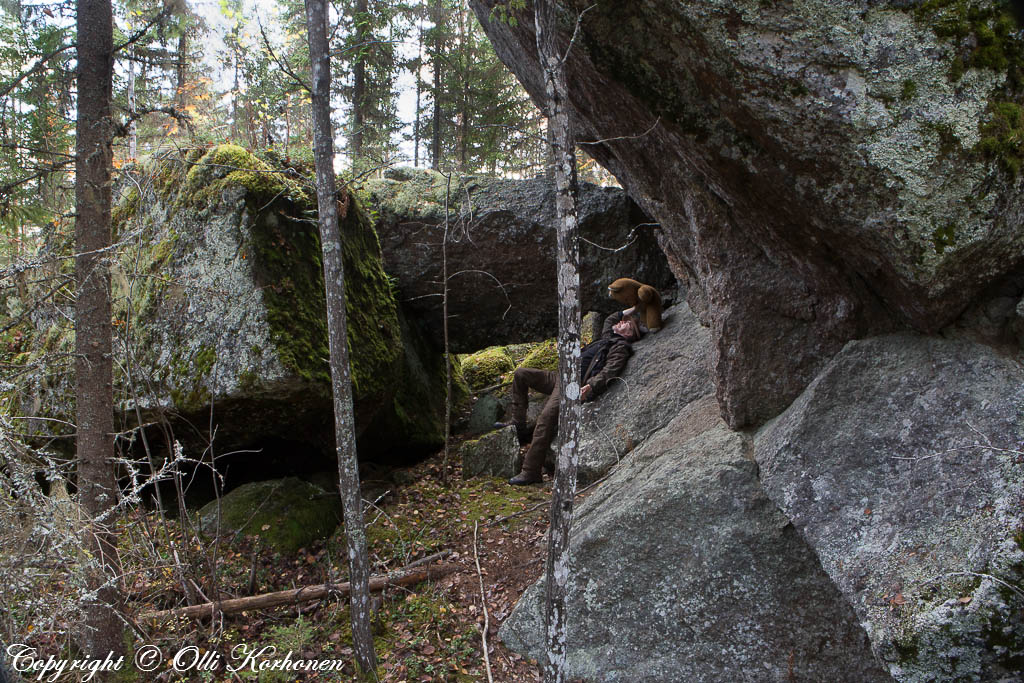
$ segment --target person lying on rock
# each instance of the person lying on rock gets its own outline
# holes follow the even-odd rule
[[[518,368],[514,373],[512,385],[512,423],[495,423],[498,428],[514,425],[520,445],[531,444],[525,455],[521,473],[508,480],[511,485],[524,485],[542,482],[542,471],[548,451],[557,433],[559,413],[559,380],[557,372],[532,368]],[[642,338],[646,330],[635,315],[624,312],[616,312],[606,317],[600,338],[585,346],[581,354],[581,401],[585,402],[593,400],[606,391],[609,381],[621,374],[633,352],[632,343]],[[549,396],[533,428],[527,427],[528,389],[533,389]]]

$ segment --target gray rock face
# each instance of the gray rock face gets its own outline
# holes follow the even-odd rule
[[[810,543],[824,567],[867,628],[875,650],[900,682],[1018,680],[1024,664],[1024,385],[1022,364],[977,344],[902,334],[849,343],[789,409],[756,436],[756,455],[767,492]]]
[[[447,253],[449,279],[449,336],[453,352],[472,352],[488,346],[550,338],[557,334],[554,185],[551,180],[537,179],[521,181],[470,176],[461,184],[454,178],[449,192],[450,222]],[[402,180],[373,181],[367,185],[368,201],[378,212],[377,231],[380,236],[386,272],[397,279],[400,300],[410,307],[438,340],[442,339],[442,250],[447,182],[438,172],[403,169]],[[621,189],[581,185],[579,213],[581,244],[581,293],[583,309],[610,313],[617,304],[607,296],[607,286],[618,277],[632,277],[671,294],[677,283],[655,239],[656,227]]]
[[[720,417],[714,397],[709,395],[688,405],[673,421],[627,456],[612,475],[579,506],[572,537],[574,579],[568,595],[569,675],[590,681],[734,683],[738,681],[883,681],[891,679],[874,661],[864,632],[810,550],[761,489],[747,438],[729,430]],[[536,584],[523,597],[498,634],[513,649],[538,657],[543,653],[543,584]]]
[[[647,335],[633,346],[634,352],[622,377],[612,382],[608,390],[595,401],[584,405],[584,417],[579,450],[578,482],[581,487],[588,485],[605,474],[628,453],[674,419],[681,409],[693,401],[714,391],[707,365],[708,334],[686,305],[668,309],[664,318],[665,326],[660,332]]]
[[[478,397],[472,409],[465,431],[471,435],[479,434],[491,431],[495,422],[499,420],[504,412],[504,406],[496,397],[488,393]]]
[[[761,423],[785,409],[847,340],[908,327],[929,333],[953,321],[982,289],[1019,265],[1024,254],[1024,232],[1020,228],[1024,199],[1012,168],[1020,153],[1007,145],[1015,99],[1018,39],[1005,3],[988,0],[970,4],[938,3],[826,1],[760,3],[725,0],[643,0],[597,4],[560,0],[562,45],[567,45],[579,13],[586,9],[566,64],[572,116],[584,148],[617,176],[630,195],[663,227],[659,239],[678,278],[689,281],[690,304],[710,327],[712,371],[725,418],[734,427]],[[539,103],[543,94],[529,9],[512,24],[491,19],[496,0],[470,1],[497,51]],[[996,47],[982,51],[991,34]]]
[[[171,155],[133,171],[137,177],[118,207],[120,230],[133,236],[114,268],[115,316],[132,321],[130,344],[119,350],[135,377],[123,379],[125,400],[119,407],[128,421],[135,421],[137,409],[145,422],[168,416],[189,453],[201,453],[214,433],[216,451],[260,450],[268,439],[301,443],[312,453],[334,459],[334,433],[319,234],[316,225],[294,217],[316,206],[297,183],[239,147],[228,145],[192,152],[188,160]],[[439,353],[404,316],[390,290],[383,268],[378,240],[363,209],[348,204],[342,215],[350,360],[356,423],[361,456],[379,455],[398,444],[411,453],[438,446],[443,431],[443,361]],[[152,439],[162,447],[166,439]]]
[[[507,427],[485,435],[475,440],[464,442],[460,449],[462,464],[462,477],[469,478],[480,476],[494,476],[508,479],[519,473],[523,460],[514,427]]]

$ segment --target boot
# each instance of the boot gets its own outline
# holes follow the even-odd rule
[[[543,479],[540,474],[532,474],[522,470],[519,474],[511,478],[508,483],[512,485],[527,485],[539,483],[542,483]]]

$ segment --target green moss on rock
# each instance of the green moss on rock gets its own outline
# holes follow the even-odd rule
[[[1015,177],[1019,174],[1024,158],[1024,111],[1021,106],[1013,102],[995,102],[990,105],[990,119],[981,128],[982,137],[977,148],[986,158],[997,160],[1009,174]]]
[[[197,161],[189,166],[185,174],[185,181],[179,199],[192,206],[204,206],[215,202],[222,191],[231,186],[246,188],[249,198],[273,201],[279,198],[301,204],[310,204],[310,196],[303,185],[290,176],[290,169],[275,168],[238,145],[225,144],[210,149]]]
[[[464,357],[461,362],[463,375],[471,389],[478,390],[499,382],[503,374],[512,371],[515,367],[513,360],[504,347],[494,346]]]
[[[220,499],[219,529],[221,533],[240,533],[259,536],[267,545],[282,552],[292,553],[320,539],[328,538],[339,524],[338,497],[294,476],[284,479],[247,483],[233,490]],[[218,501],[212,501],[199,511],[201,526],[206,533],[214,533],[218,528]]]
[[[933,231],[932,238],[936,253],[943,254],[946,249],[955,246],[956,240],[956,226],[950,223]]]
[[[519,367],[533,368],[545,370],[556,371],[558,367],[558,355],[557,342],[554,338],[534,345],[534,346],[519,365]]]
[[[1004,3],[982,3],[966,0],[929,0],[920,5],[915,12],[916,19],[932,27],[939,38],[950,38],[956,52],[950,74],[950,80],[958,81],[967,69],[975,68],[1007,73],[1010,83],[1015,87],[1021,84],[1024,73],[1024,46],[1017,34],[1018,26],[1011,10]]]

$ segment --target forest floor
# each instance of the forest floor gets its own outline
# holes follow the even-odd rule
[[[486,621],[489,664],[493,681],[522,682],[540,680],[536,663],[506,649],[496,634],[523,592],[544,573],[551,483],[516,488],[497,478],[462,479],[457,465],[449,466],[448,483],[442,481],[443,457],[439,454],[411,468],[391,472],[385,482],[364,481],[364,489],[383,489],[365,518],[373,575],[386,574],[435,553],[448,552],[441,562],[457,564],[457,571],[439,579],[404,588],[389,588],[374,601],[374,631],[380,681],[488,681],[482,637]],[[150,680],[174,681],[239,680],[277,681],[312,680],[355,680],[347,599],[332,599],[225,616],[214,624],[183,620],[146,625],[148,642],[157,644],[166,660],[186,644],[216,653],[224,663],[235,646],[245,644],[249,649],[275,647],[278,660],[289,650],[293,659],[347,660],[343,671],[306,673],[242,670],[227,678],[167,670]],[[258,537],[241,537],[220,548],[216,559],[217,592],[224,597],[249,595],[347,580],[345,533],[340,527],[330,539],[289,555],[262,550]],[[181,600],[175,580],[165,572],[137,586],[138,607]]]

